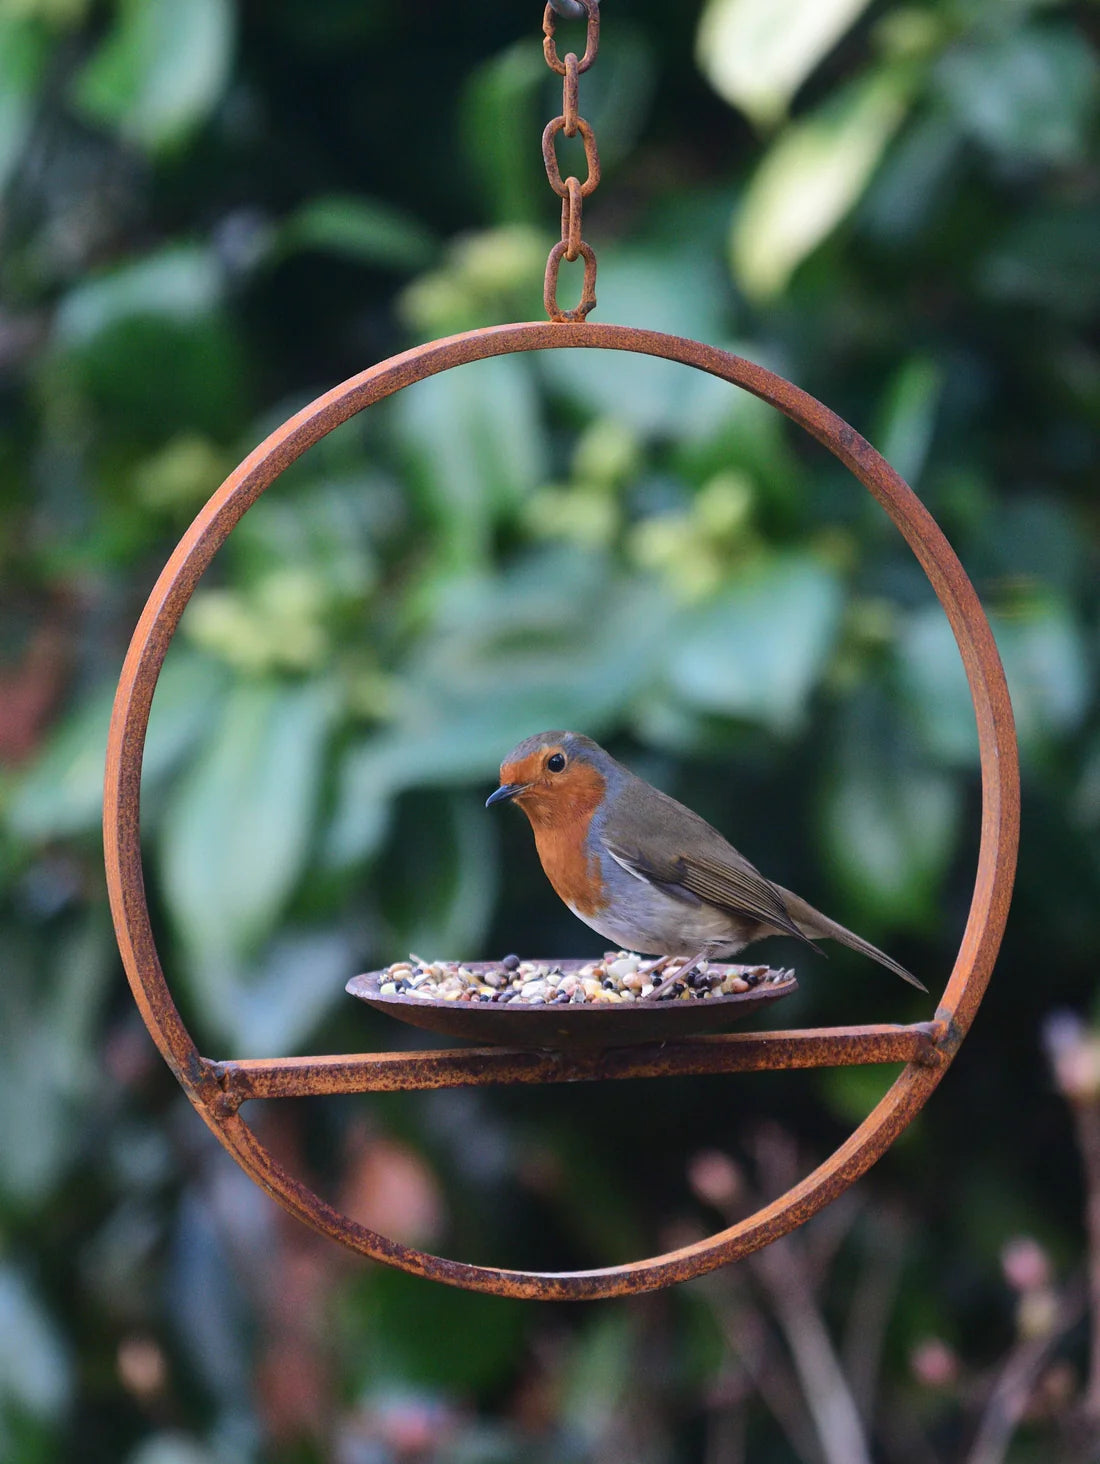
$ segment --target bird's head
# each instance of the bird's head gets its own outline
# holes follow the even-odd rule
[[[520,742],[503,761],[500,768],[500,785],[487,800],[486,807],[504,801],[513,801],[522,807],[534,827],[557,825],[579,817],[589,818],[604,796],[612,761],[607,753],[590,739],[576,733],[556,730],[536,734]]]

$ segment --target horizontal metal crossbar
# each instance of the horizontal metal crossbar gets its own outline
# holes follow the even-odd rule
[[[944,1061],[937,1044],[947,1030],[944,1023],[886,1024],[710,1036],[618,1048],[573,1049],[566,1053],[493,1047],[208,1062],[206,1067],[222,1092],[216,1108],[226,1116],[250,1099],[291,1097],[514,1084],[538,1084],[626,1078],[698,1075],[783,1069],[912,1062],[933,1067]]]

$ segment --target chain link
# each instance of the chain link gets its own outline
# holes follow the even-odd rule
[[[565,59],[565,69],[563,87],[563,102],[564,132],[567,137],[571,138],[576,135],[578,123],[578,88],[579,64],[575,53],[569,51]]]
[[[562,219],[561,223],[562,239],[566,244],[565,257],[571,263],[578,257],[581,243],[582,203],[582,190],[578,180],[572,176],[566,180],[566,190],[562,200]]]
[[[543,20],[544,53],[548,66],[563,78],[562,114],[548,122],[542,137],[543,158],[550,186],[561,199],[561,239],[549,252],[544,281],[544,303],[549,318],[555,322],[582,322],[595,306],[596,257],[592,249],[582,238],[583,200],[595,190],[600,180],[600,166],[594,131],[578,111],[578,79],[595,61],[599,42],[599,0],[576,0],[587,19],[586,45],[582,59],[570,51],[562,61],[555,46],[556,15],[554,5],[546,3]],[[580,304],[570,310],[561,309],[557,300],[558,277],[562,258],[572,262],[581,257],[585,266]],[[584,146],[587,175],[583,182],[572,174],[563,180],[556,154],[555,141],[559,132],[570,138],[579,134]]]

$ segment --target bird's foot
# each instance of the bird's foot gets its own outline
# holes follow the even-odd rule
[[[649,1001],[657,1000],[666,991],[670,989],[679,981],[688,979],[699,963],[707,957],[708,951],[704,948],[653,987],[644,1000]],[[669,962],[679,958],[674,956],[664,956],[651,970],[665,969]]]
[[[643,976],[654,977],[658,976],[666,970],[670,962],[680,959],[676,955],[667,954],[652,961],[644,963],[638,968],[638,974]]]

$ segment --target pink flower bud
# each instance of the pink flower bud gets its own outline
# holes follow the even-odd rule
[[[1100,1100],[1100,1034],[1089,1029],[1075,1013],[1062,1011],[1051,1014],[1044,1026],[1044,1044],[1058,1090],[1072,1103],[1088,1103]]]
[[[1001,1250],[1001,1264],[1006,1281],[1015,1291],[1023,1293],[1034,1291],[1049,1285],[1051,1278],[1051,1265],[1047,1254],[1034,1238],[1027,1236],[1017,1236],[1007,1242]]]
[[[926,1338],[915,1346],[910,1355],[910,1368],[915,1378],[927,1387],[940,1388],[949,1388],[957,1381],[960,1369],[958,1357],[945,1341],[938,1338]]]
[[[697,1198],[720,1210],[728,1210],[736,1203],[743,1190],[743,1181],[740,1169],[730,1157],[716,1150],[707,1150],[699,1153],[690,1161],[688,1168],[688,1181]]]

